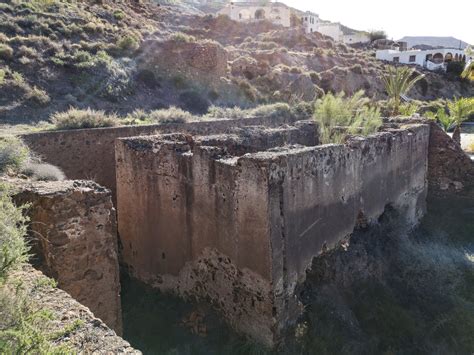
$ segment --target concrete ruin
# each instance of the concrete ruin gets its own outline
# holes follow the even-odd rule
[[[366,222],[377,219],[388,204],[404,213],[406,224],[414,224],[424,215],[427,181],[429,126],[414,125],[401,129],[394,129],[365,138],[351,138],[343,145],[317,146],[317,130],[312,123],[303,121],[292,127],[242,130],[231,135],[195,136],[178,134],[118,139],[116,147],[117,171],[117,197],[119,232],[123,246],[122,259],[134,277],[163,290],[170,290],[182,296],[210,299],[236,329],[268,345],[276,344],[286,327],[294,322],[301,313],[295,289],[304,278],[313,258],[345,239],[362,220]]]
[[[93,178],[109,188],[116,199],[121,260],[131,275],[152,286],[188,298],[206,299],[212,302],[234,328],[267,345],[273,345],[280,340],[282,334],[302,313],[296,292],[314,258],[340,243],[344,243],[356,227],[376,221],[388,206],[399,211],[407,227],[414,226],[424,214],[427,192],[455,191],[472,185],[473,164],[438,126],[421,121],[387,122],[380,133],[366,137],[350,137],[344,144],[319,145],[318,126],[312,121],[297,121],[289,117],[260,118],[118,128],[37,133],[24,136],[25,142],[44,160],[62,167],[68,177],[76,179]],[[51,230],[77,230],[76,215],[90,222],[91,239],[76,240],[71,233],[66,243],[56,247],[50,271],[45,272],[60,280],[59,272],[70,270],[77,287],[71,287],[71,294],[92,309],[97,316],[108,319],[99,303],[107,299],[118,300],[118,271],[116,257],[111,259],[109,276],[92,280],[98,284],[83,282],[86,275],[95,275],[96,254],[116,253],[116,238],[110,193],[94,184],[63,182],[72,185],[58,195],[68,203],[51,204],[52,195],[42,190],[24,191],[22,200],[33,202],[34,219],[48,224]],[[100,194],[109,218],[107,228],[94,230],[99,224],[87,218],[95,205],[89,198],[75,198],[84,194]],[[109,281],[111,293],[101,292]],[[452,161],[461,162],[455,170],[450,165]],[[62,263],[56,251],[65,253]],[[101,296],[89,302],[94,294]],[[59,282],[65,289],[68,282]],[[118,307],[118,301],[109,302]]]
[[[29,228],[34,265],[46,275],[55,279],[61,289],[67,292],[75,299],[87,307],[108,326],[121,335],[122,329],[122,319],[120,297],[120,287],[117,242],[116,214],[112,202],[110,190],[104,188],[91,181],[58,181],[54,182],[36,182],[17,186],[19,191],[14,197],[15,202],[20,205],[28,204]]]

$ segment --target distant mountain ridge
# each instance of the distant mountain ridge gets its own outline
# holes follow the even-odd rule
[[[465,49],[470,44],[454,37],[447,37],[425,36],[405,36],[398,41],[407,42],[408,48],[415,47],[424,46],[448,48],[454,48],[459,49],[457,48]]]

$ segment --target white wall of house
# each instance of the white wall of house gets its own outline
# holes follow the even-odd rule
[[[290,8],[281,3],[270,3],[260,6],[256,3],[248,2],[237,2],[226,5],[223,9],[218,12],[218,14],[227,15],[233,20],[243,22],[256,21],[265,19],[275,24],[285,27],[290,27],[291,23],[291,15]]]
[[[302,23],[306,33],[308,33],[317,32],[320,24],[320,20],[319,15],[316,14],[308,11],[302,16],[301,17]]]
[[[319,28],[318,26],[317,32],[319,32],[323,34],[324,35],[331,37],[334,41],[339,42],[343,41],[343,32],[339,23],[320,23]]]
[[[451,49],[446,49],[423,50],[412,50],[402,51],[389,49],[376,51],[376,59],[381,60],[406,64],[411,64],[426,67],[431,70],[439,68],[442,63],[449,61],[460,61],[464,59],[469,60],[470,56],[467,56],[463,50]]]

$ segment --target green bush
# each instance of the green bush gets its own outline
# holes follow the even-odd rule
[[[104,111],[98,111],[90,109],[90,108],[83,110],[72,108],[67,111],[53,114],[51,118],[52,123],[55,125],[56,129],[62,129],[66,130],[71,129],[96,128],[103,127],[111,127],[119,125],[119,120],[117,116],[113,114],[106,115]]]
[[[355,133],[365,135],[377,132],[378,128],[382,125],[381,115],[379,109],[370,105],[369,99],[364,96],[364,91],[359,91],[351,97],[346,97],[343,91],[337,95],[329,93],[316,101],[315,105],[314,116],[320,127],[322,143],[341,143],[346,133]]]
[[[126,35],[126,36],[119,38],[117,42],[117,47],[121,50],[125,52],[125,51],[129,51],[131,52],[136,51],[139,47],[139,41],[136,36],[132,35]]]
[[[27,160],[29,156],[29,151],[25,144],[22,141],[15,137],[11,136],[12,137],[0,137],[0,174],[5,173],[9,171],[16,171],[20,170]]]
[[[174,32],[170,37],[171,40],[178,42],[190,43],[194,43],[197,41],[195,37],[181,32]]]
[[[17,267],[22,263],[27,261],[28,257],[28,247],[25,238],[27,230],[27,219],[23,214],[23,208],[16,207],[13,203],[9,194],[8,188],[4,185],[0,185],[0,285],[6,278],[8,273]]]
[[[11,60],[13,57],[13,52],[14,54],[12,47],[6,44],[0,43],[0,59],[7,60]]]
[[[120,20],[124,19],[126,15],[125,14],[123,11],[119,10],[115,10],[113,13],[113,15],[116,20]]]

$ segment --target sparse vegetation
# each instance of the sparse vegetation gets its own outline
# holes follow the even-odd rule
[[[348,97],[342,92],[336,95],[330,93],[317,100],[315,104],[314,115],[315,119],[320,125],[322,143],[341,143],[346,135],[349,133],[367,135],[377,132],[382,123],[380,111],[377,107],[370,105],[370,100],[364,97],[364,91],[359,91],[351,97]]]
[[[9,194],[8,188],[3,184],[0,185],[0,289],[9,273],[13,270],[19,267],[22,263],[27,261],[29,248],[26,243],[25,239],[27,228],[27,219],[23,214],[23,208],[16,207],[13,203]],[[4,309],[0,307],[1,308],[0,315]],[[0,148],[0,152],[4,149]]]
[[[29,151],[25,144],[19,139],[15,137],[11,136],[6,136],[4,137],[0,137],[0,174],[11,172],[18,172],[24,165],[26,163],[29,156]]]
[[[113,114],[106,115],[104,111],[98,111],[90,109],[81,110],[76,108],[72,108],[67,111],[60,113],[55,113],[51,118],[52,123],[54,124],[56,129],[61,129],[65,130],[70,129],[94,128],[105,127],[111,127],[119,125],[119,120],[117,116]]]
[[[176,42],[193,43],[197,41],[195,37],[184,33],[182,32],[174,32],[170,37],[170,39],[176,41]]]
[[[169,123],[181,123],[192,120],[193,116],[188,112],[173,106],[169,108],[151,111],[149,115],[151,121],[155,123],[160,123],[164,124]]]
[[[65,179],[65,175],[62,170],[55,166],[50,164],[30,161],[25,165],[21,171],[21,173],[27,176],[33,180],[40,181],[60,181]]]
[[[137,37],[131,34],[125,36],[118,39],[117,43],[117,47],[124,52],[129,52],[136,51],[139,47],[139,41]]]
[[[12,47],[6,44],[0,43],[0,59],[7,60],[11,60],[13,57],[13,52],[14,54]]]

